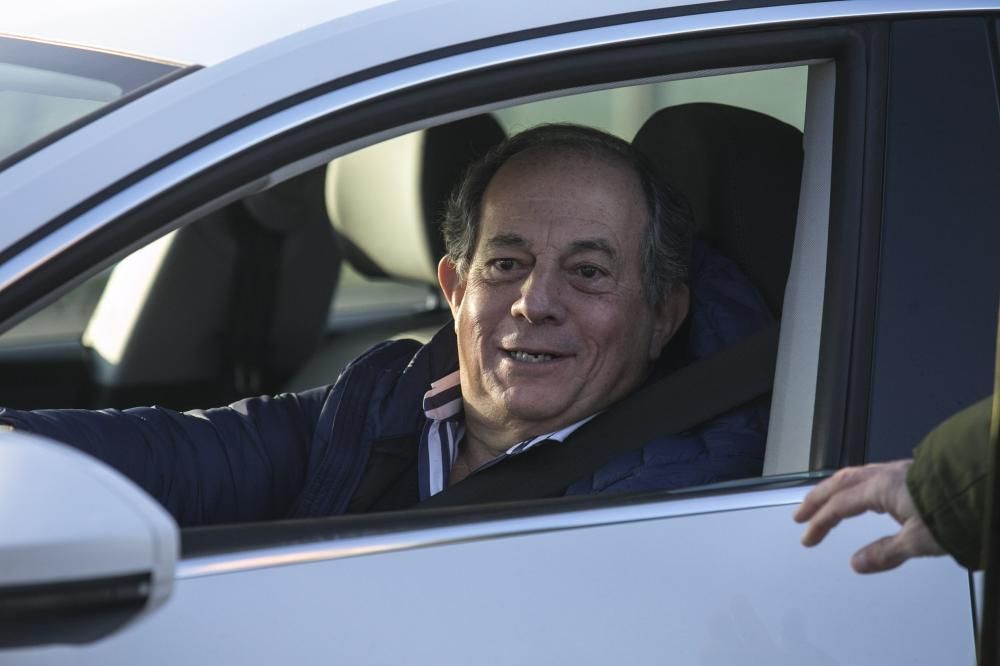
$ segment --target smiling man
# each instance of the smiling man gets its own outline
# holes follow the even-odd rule
[[[514,138],[473,169],[451,207],[444,229],[449,254],[439,262],[439,280],[454,315],[465,422],[463,445],[458,448],[448,481],[454,482],[511,450],[513,445],[545,435],[561,440],[587,419],[632,391],[644,380],[664,346],[682,322],[687,312],[686,262],[692,230],[690,220],[625,143],[597,131],[567,126],[544,126]]]
[[[0,410],[0,423],[65,441],[113,465],[161,501],[182,526],[410,508],[484,468],[538,446],[572,445],[571,432],[642,385],[689,310],[688,275],[694,227],[684,205],[656,178],[628,143],[590,128],[548,124],[509,138],[472,166],[450,202],[443,225],[447,254],[439,263],[438,276],[454,318],[425,345],[407,339],[380,343],[350,364],[334,384],[300,393],[250,398],[226,407],[180,413],[156,407],[119,410]],[[567,494],[671,488],[760,474],[767,408],[752,406],[722,417],[692,433],[658,439],[567,489]],[[695,310],[687,346],[696,359],[738,339],[769,319],[761,299],[730,262],[701,248],[697,251],[702,307]],[[712,317],[735,306],[743,317]]]

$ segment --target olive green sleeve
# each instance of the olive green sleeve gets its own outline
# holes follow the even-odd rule
[[[989,489],[989,432],[993,398],[987,398],[949,418],[929,433],[914,451],[914,462],[908,471],[907,484],[917,510],[939,544],[964,566],[971,569],[979,569],[982,565],[982,533]]]

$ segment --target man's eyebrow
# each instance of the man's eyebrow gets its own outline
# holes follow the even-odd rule
[[[499,233],[487,239],[487,246],[492,247],[525,247],[529,244],[526,239],[519,235],[514,233]]]
[[[594,238],[590,239],[583,239],[572,242],[570,247],[573,252],[579,252],[592,251],[601,252],[608,255],[609,258],[613,260],[617,258],[618,254],[617,250],[606,240],[602,238]]]
[[[605,254],[614,261],[618,256],[618,252],[605,238],[580,239],[570,243],[570,253],[587,252],[600,252]],[[496,248],[509,247],[525,248],[529,246],[528,240],[516,233],[498,233],[487,240],[487,246]]]

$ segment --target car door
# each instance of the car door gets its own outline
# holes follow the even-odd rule
[[[78,174],[100,149],[99,128],[67,137],[0,176],[5,202],[24,214],[21,224],[3,236],[2,317],[11,321],[83,276],[204,210],[388,135],[518,100],[644,80],[800,64],[809,66],[803,183],[784,314],[764,478],[687,492],[522,503],[517,505],[183,530],[181,558],[171,599],[153,614],[92,645],[0,650],[0,663],[355,662],[515,663],[618,662],[729,663],[746,660],[776,663],[972,663],[974,646],[968,574],[948,559],[920,561],[880,577],[858,578],[846,565],[851,551],[893,529],[886,517],[868,516],[843,525],[815,552],[802,549],[791,513],[816,478],[809,472],[875,458],[874,424],[892,417],[868,391],[897,382],[898,375],[871,360],[878,345],[926,358],[906,327],[889,330],[893,269],[897,248],[895,196],[911,196],[918,183],[901,184],[894,162],[915,137],[894,133],[909,127],[908,105],[895,106],[895,72],[913,31],[937,35],[940,18],[917,25],[878,16],[876,3],[857,3],[850,25],[812,5],[698,13],[676,10],[563,26],[395,63],[361,77],[331,77],[328,88],[299,92],[281,73],[311,66],[314,54],[337,43],[336,29],[276,45],[263,76],[284,81],[249,96],[259,112],[227,126],[240,105],[223,101],[208,120],[194,114],[236,90],[253,57],[187,76],[182,86],[117,117],[136,121],[110,138],[123,150],[113,165],[98,168],[46,201],[30,205],[49,174]],[[954,55],[956,67],[992,67],[989,46],[978,54]],[[188,112],[164,135],[154,135],[171,109]],[[53,166],[44,160],[63,151],[80,157]],[[990,268],[976,263],[966,279],[978,282]],[[271,108],[264,97],[302,92]],[[973,33],[986,19],[962,17]],[[900,454],[911,439],[891,437]],[[956,164],[966,153],[935,157]],[[212,81],[226,84],[199,97]],[[928,401],[952,394],[946,385]],[[414,18],[390,24],[399,31]]]

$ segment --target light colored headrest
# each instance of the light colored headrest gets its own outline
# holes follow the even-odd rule
[[[327,169],[326,186],[327,210],[334,228],[340,235],[355,246],[351,249],[364,255],[385,275],[436,284],[436,267],[427,238],[421,202],[420,181],[424,132],[420,131],[395,138],[355,152],[331,162]],[[352,263],[363,273],[372,273],[372,268],[359,265],[359,259],[352,256]]]
[[[362,149],[331,162],[327,169],[325,194],[327,210],[332,224],[340,237],[344,257],[362,273],[371,276],[385,276],[437,285],[437,261],[445,253],[440,231],[440,218],[451,190],[459,183],[468,165],[505,137],[503,130],[492,116],[480,115],[408,134]]]

